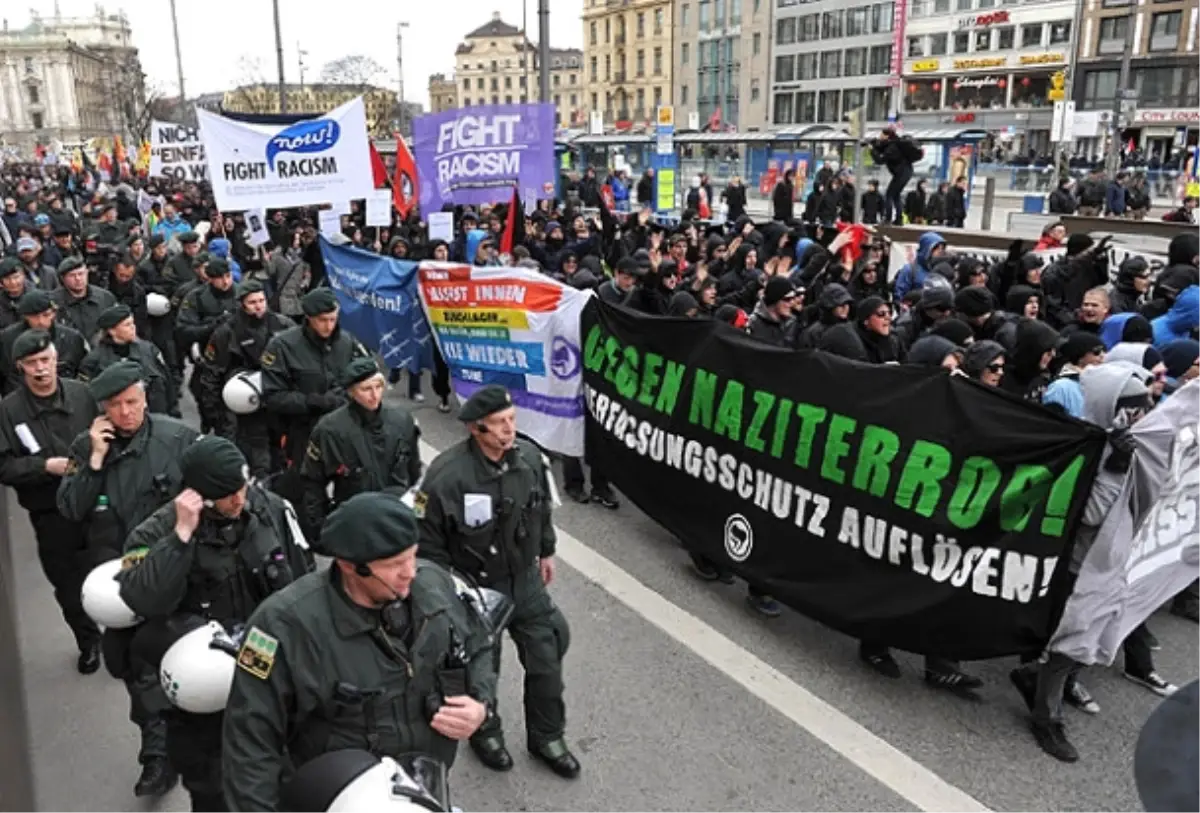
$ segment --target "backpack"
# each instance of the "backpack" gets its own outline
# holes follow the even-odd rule
[[[900,139],[900,146],[903,157],[909,162],[914,164],[923,160],[925,153],[924,149],[918,145],[909,137],[904,137]]]

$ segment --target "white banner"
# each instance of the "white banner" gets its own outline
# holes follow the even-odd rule
[[[176,180],[197,182],[207,180],[208,174],[204,148],[197,128],[173,123],[153,120],[151,124],[151,157],[149,171],[150,177],[164,177]]]
[[[1111,243],[1107,246],[1109,281],[1115,283],[1120,265],[1131,256],[1143,257],[1150,266],[1152,279],[1168,264],[1167,256]],[[984,263],[989,269],[1007,258],[1008,250],[982,248],[955,243],[953,236],[947,233],[949,251],[956,257],[972,257]],[[889,259],[889,281],[893,280],[904,265],[914,262],[916,257],[917,244],[899,242],[891,244]],[[1035,252],[1043,261],[1045,268],[1066,254],[1065,247]]]
[[[548,450],[580,458],[584,452],[584,412],[580,339],[580,316],[591,292],[577,290],[534,271],[517,267],[476,267],[456,264],[426,262],[419,265],[419,289],[422,305],[439,348],[449,368],[454,391],[463,401],[485,384],[500,384],[508,388],[518,412],[518,429]]]
[[[232,120],[197,108],[201,137],[206,149],[209,175],[218,207],[224,211],[241,211],[253,208],[282,208],[320,204],[366,197],[374,187],[363,103],[360,96],[321,117],[285,126],[249,124]]]

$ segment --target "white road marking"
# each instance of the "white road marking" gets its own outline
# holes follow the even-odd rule
[[[558,558],[686,648],[834,750],[852,764],[923,811],[989,811],[985,805],[942,778],[711,627],[646,586],[604,556],[597,553],[557,526]],[[431,461],[438,451],[424,440],[420,442],[423,459]]]

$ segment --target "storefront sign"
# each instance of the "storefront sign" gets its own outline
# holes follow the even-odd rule
[[[1066,61],[1066,55],[1062,53],[1049,53],[1037,55],[1022,55],[1019,61],[1021,65],[1057,64]]]
[[[990,87],[994,86],[1004,88],[1006,83],[1003,77],[995,76],[984,76],[980,77],[965,77],[955,80],[954,85],[955,88],[977,88]]]
[[[976,27],[985,27],[998,24],[1008,23],[1010,20],[1010,13],[1006,10],[1003,10],[994,12],[976,15],[972,15],[960,18],[958,22],[958,28],[962,29]]]
[[[1200,124],[1200,110],[1194,109],[1139,109],[1134,116],[1134,123],[1141,124],[1177,123],[1188,124]]]
[[[979,58],[957,59],[953,60],[953,67],[957,70],[963,70],[982,69],[1002,67],[1006,64],[1006,58],[1002,57],[996,57],[992,58]]]
[[[919,60],[913,63],[911,69],[913,73],[919,73],[937,71],[940,66],[940,61],[936,59]]]

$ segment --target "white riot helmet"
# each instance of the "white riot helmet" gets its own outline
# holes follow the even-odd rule
[[[163,295],[156,292],[149,292],[146,297],[147,310],[150,316],[160,317],[169,313],[171,308],[170,299]]]
[[[262,384],[262,372],[254,372],[244,371],[238,373],[229,379],[224,386],[222,394],[225,405],[234,413],[240,415],[250,414],[258,410],[261,406]]]
[[[446,780],[447,770],[443,763],[425,756],[378,757],[364,750],[346,749],[323,754],[304,764],[281,789],[280,808],[308,813],[323,811],[330,813],[416,813],[421,810],[442,813],[450,810]]]
[[[84,581],[81,592],[82,607],[88,616],[97,624],[108,629],[123,629],[135,626],[142,620],[120,597],[120,585],[116,577],[122,570],[122,558],[116,558],[94,568]]]
[[[189,355],[192,361],[198,364],[202,358],[202,351],[200,345],[197,343],[193,343],[190,348]]]
[[[182,636],[170,647],[162,658],[159,675],[162,687],[168,699],[179,709],[193,714],[211,714],[225,710],[236,667],[237,645],[217,621],[210,622]]]
[[[514,603],[505,594],[493,589],[474,585],[457,573],[452,572],[451,574],[457,594],[493,636],[499,635],[504,630],[511,618],[515,609]]]

